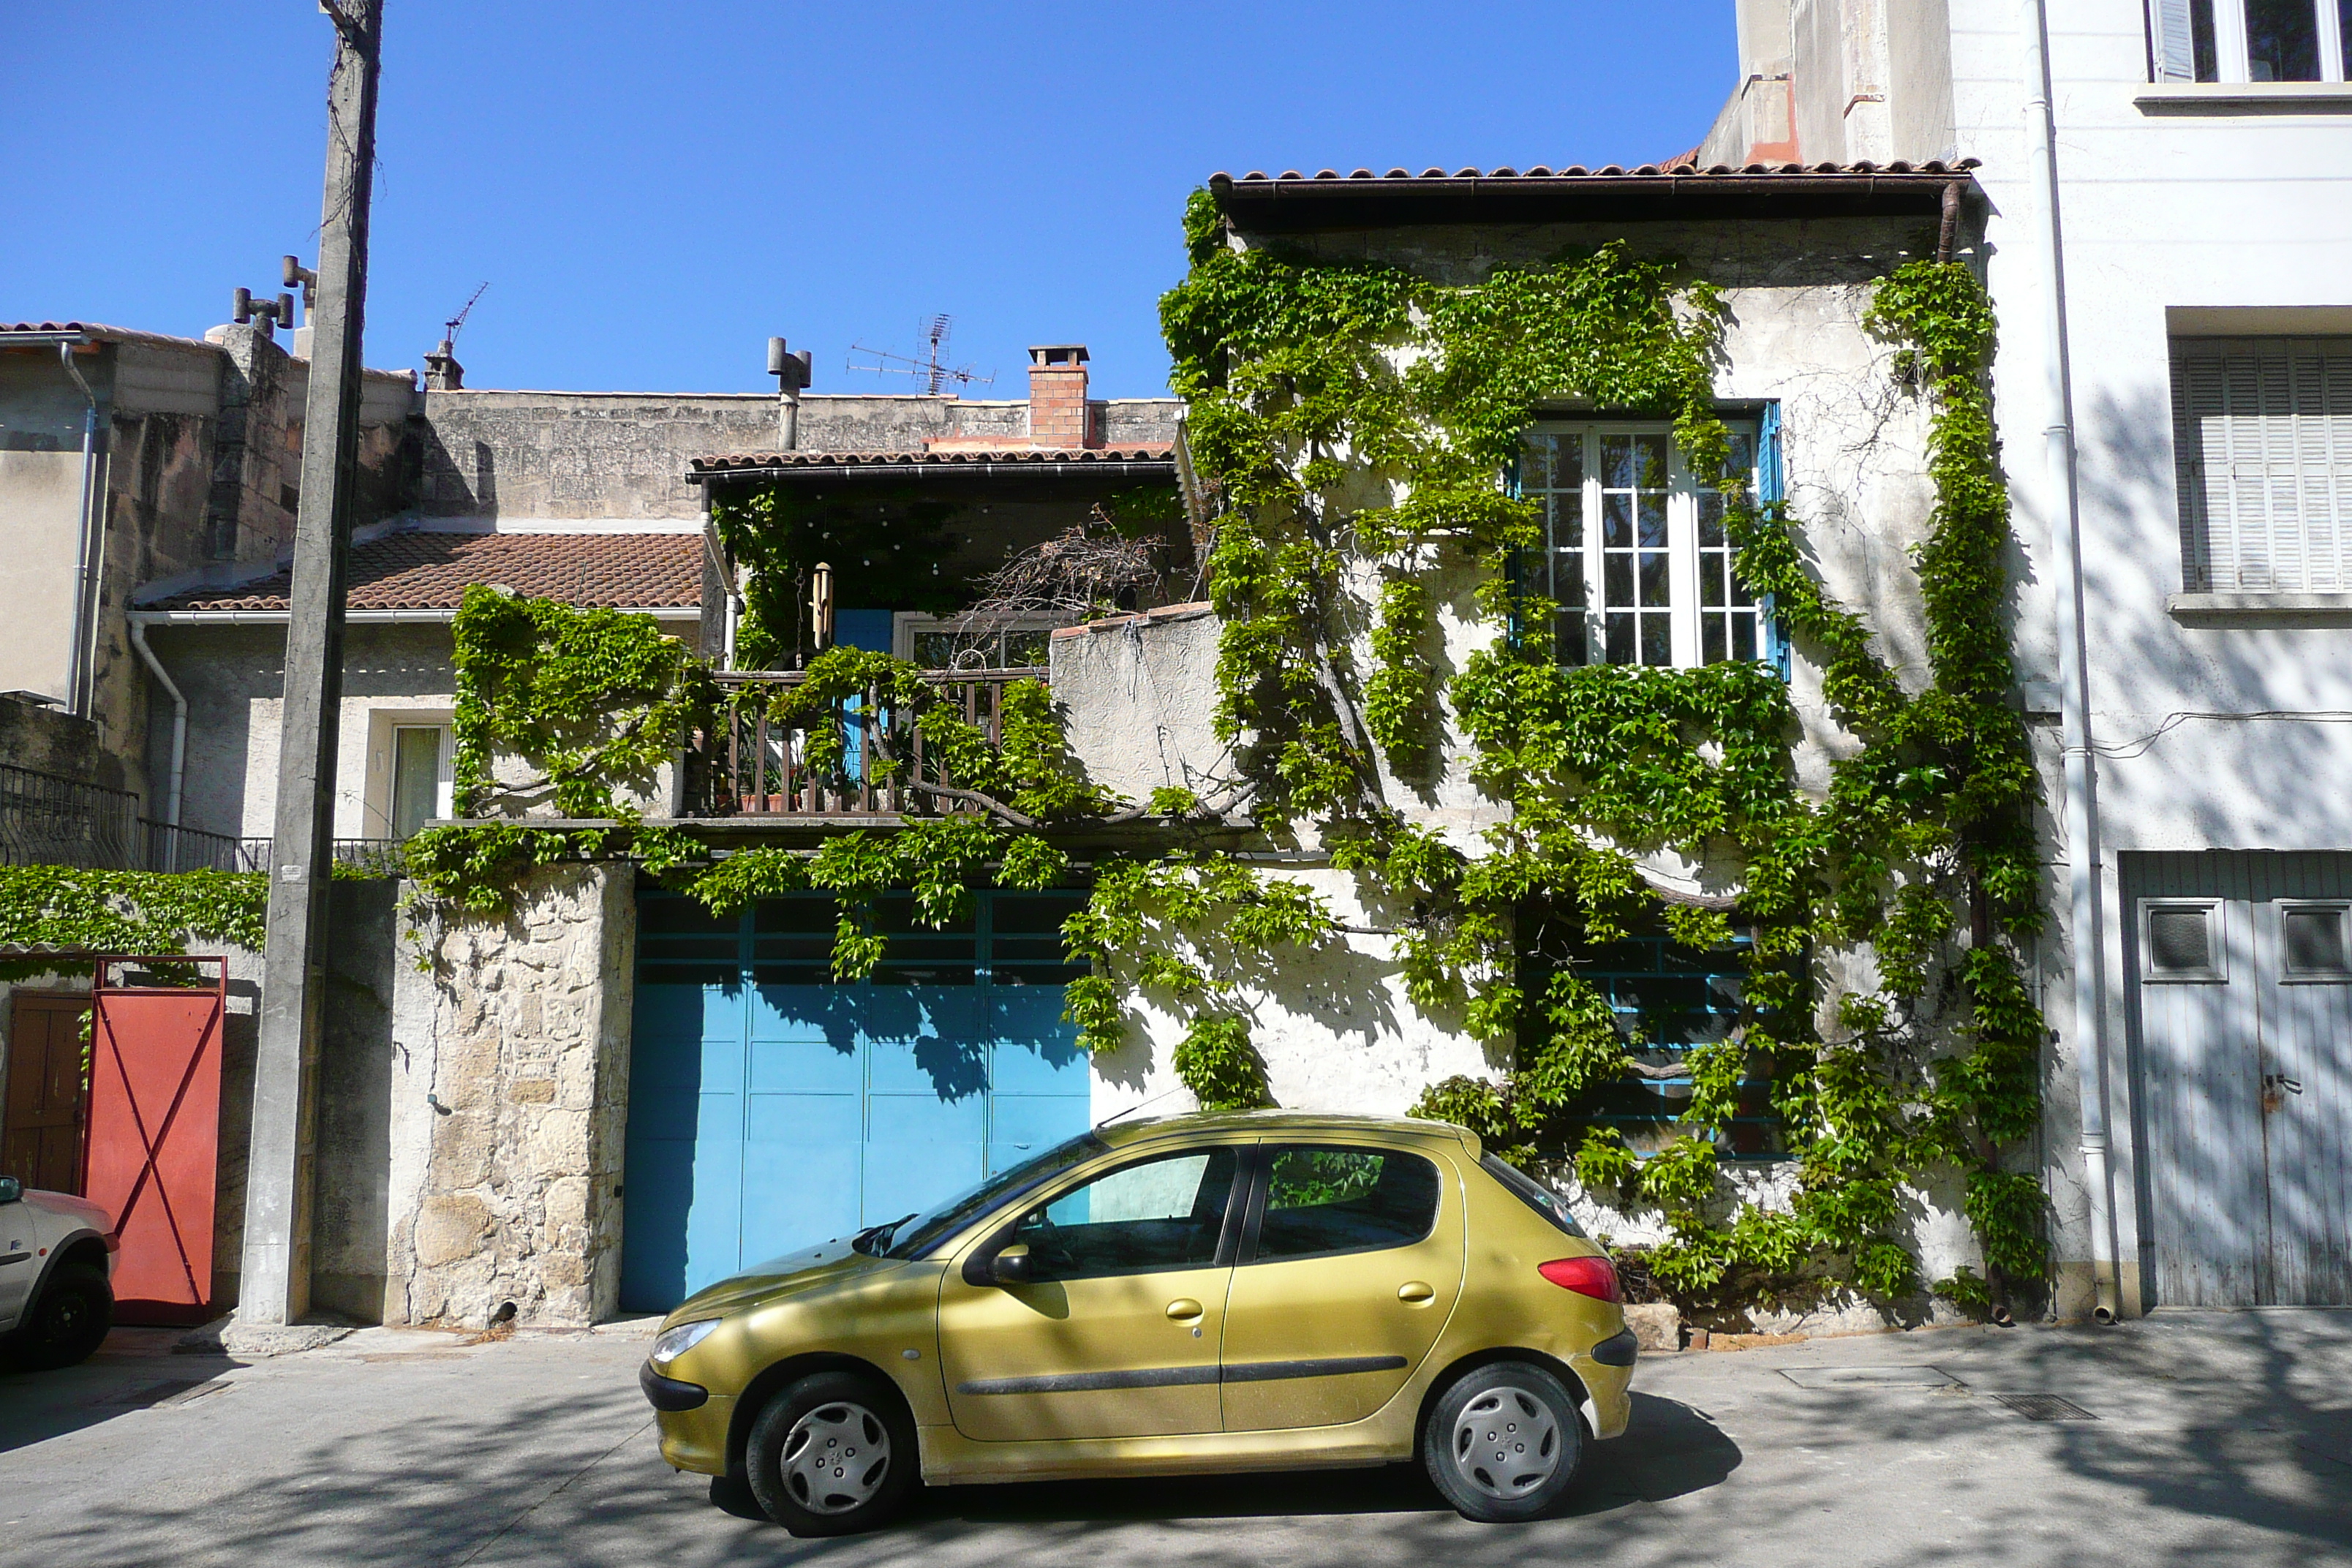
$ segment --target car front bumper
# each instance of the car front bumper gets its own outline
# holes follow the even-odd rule
[[[655,1410],[663,1458],[678,1469],[716,1476],[726,1474],[730,1432],[734,1399],[694,1384],[661,1375],[648,1363],[640,1369],[640,1388]]]

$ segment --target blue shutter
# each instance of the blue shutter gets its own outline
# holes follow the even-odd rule
[[[1758,501],[1766,510],[1780,505],[1785,499],[1780,419],[1778,401],[1766,403],[1759,418],[1758,474]],[[1765,658],[1785,681],[1791,678],[1791,648],[1772,595],[1767,594],[1759,597],[1759,629]]]

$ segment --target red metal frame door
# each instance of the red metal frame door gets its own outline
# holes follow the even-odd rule
[[[93,1058],[85,1157],[84,1194],[112,1214],[119,1247],[113,1279],[118,1321],[135,1323],[202,1322],[212,1315],[212,1281],[226,960],[109,957],[97,963],[93,988]],[[113,984],[116,971],[145,970],[148,984]],[[153,983],[165,976],[189,975],[192,984]]]

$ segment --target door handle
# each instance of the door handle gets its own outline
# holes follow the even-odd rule
[[[2304,1093],[2304,1088],[2298,1079],[2281,1074],[2271,1074],[2264,1077],[2264,1089],[2275,1092],[2281,1091],[2300,1095]]]
[[[1200,1301],[1187,1298],[1180,1298],[1170,1302],[1165,1309],[1165,1315],[1171,1321],[1181,1323],[1199,1319],[1204,1310]]]
[[[1430,1301],[1434,1297],[1434,1290],[1428,1283],[1418,1280],[1410,1280],[1402,1285],[1398,1291],[1399,1300],[1411,1304],[1421,1304]]]

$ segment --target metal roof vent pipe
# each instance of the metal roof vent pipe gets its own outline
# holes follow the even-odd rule
[[[425,384],[427,391],[454,391],[463,389],[464,366],[455,358],[453,339],[445,338],[435,350],[425,356]]]
[[[780,397],[779,416],[780,450],[797,450],[800,395],[813,381],[813,355],[810,350],[789,353],[785,337],[772,336],[768,340],[767,374],[778,378]]]

